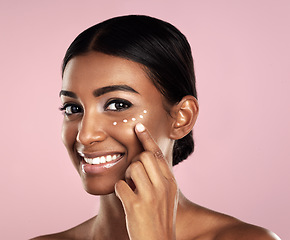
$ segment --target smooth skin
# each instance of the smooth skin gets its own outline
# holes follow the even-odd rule
[[[89,193],[95,195],[100,195],[100,207],[98,215],[79,225],[64,232],[38,237],[33,239],[92,239],[112,240],[116,239],[147,240],[198,240],[257,239],[270,240],[279,238],[265,229],[242,222],[232,217],[206,209],[191,202],[180,192],[172,171],[172,152],[174,141],[183,137],[193,128],[198,114],[198,104],[194,96],[186,96],[176,105],[169,105],[148,77],[140,64],[124,59],[96,52],[91,52],[85,55],[74,57],[68,64],[65,70],[62,89],[67,93],[61,95],[61,101],[66,105],[62,132],[63,140],[71,159],[81,178],[85,190]],[[117,164],[103,172],[96,174],[88,174],[82,170],[82,158],[78,152],[89,154],[103,153],[103,155],[117,153],[122,156]],[[137,122],[130,122],[113,126],[112,122],[121,120],[125,117],[129,119],[141,113],[144,109],[148,111],[145,118]],[[98,89],[117,85],[128,86],[136,92],[120,89],[100,94],[95,94]],[[124,104],[124,100],[131,102]]]

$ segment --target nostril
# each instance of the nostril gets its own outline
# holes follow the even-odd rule
[[[81,143],[83,145],[90,145],[96,142],[100,142],[105,140],[107,138],[107,134],[105,132],[101,131],[87,132],[83,131],[79,131],[77,135],[77,142]]]
[[[107,137],[107,135],[105,131],[103,131],[103,125],[101,121],[100,120],[101,118],[92,113],[90,114],[88,113],[83,115],[82,121],[79,122],[78,128],[78,132],[77,136],[76,141],[82,144],[83,145],[90,145],[96,142],[104,141]]]

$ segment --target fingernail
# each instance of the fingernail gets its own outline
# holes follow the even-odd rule
[[[136,130],[139,132],[144,132],[145,130],[145,128],[143,124],[139,123],[137,123],[136,126]]]

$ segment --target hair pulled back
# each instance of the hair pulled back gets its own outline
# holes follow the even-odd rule
[[[93,51],[101,52],[106,54],[123,58],[142,64],[153,83],[170,104],[177,104],[185,95],[191,95],[197,98],[195,83],[195,77],[190,45],[183,34],[176,28],[172,25],[161,20],[147,16],[139,15],[129,15],[110,19],[95,25],[91,27],[79,34],[69,47],[63,60],[62,73],[63,73],[67,64],[73,57]],[[173,151],[173,166],[187,158],[194,151],[194,144],[191,130],[191,132],[181,139],[175,141]]]

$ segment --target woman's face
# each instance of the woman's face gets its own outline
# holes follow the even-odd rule
[[[141,122],[146,126],[166,157],[172,155],[172,142],[169,138],[172,119],[165,110],[163,97],[153,84],[139,64],[125,59],[95,52],[84,55],[75,57],[69,61],[64,72],[62,88],[60,94],[63,105],[64,118],[63,122],[62,137],[70,157],[82,180],[85,190],[90,193],[99,195],[112,193],[116,182],[124,177],[127,168],[135,156],[143,150],[134,130],[136,123]]]

